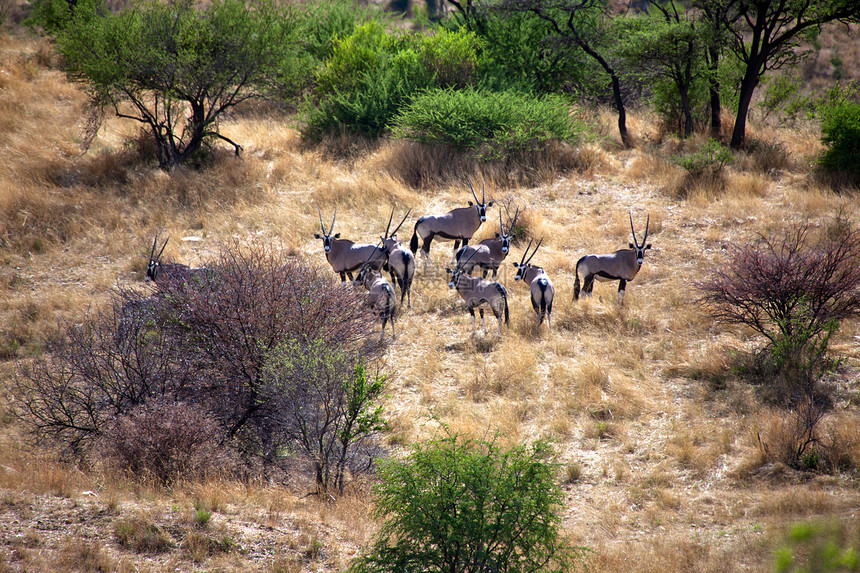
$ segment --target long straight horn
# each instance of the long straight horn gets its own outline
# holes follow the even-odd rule
[[[523,254],[520,264],[520,266],[523,266],[526,262],[526,257],[531,246],[533,241],[531,238],[530,241],[528,245]]]
[[[467,183],[468,183],[472,194],[474,198],[477,203],[481,203],[480,202],[477,197],[471,183],[470,179],[467,176]]]
[[[517,219],[518,217],[519,207],[517,206],[514,217],[508,230],[508,234],[509,234],[513,233],[515,228]]]
[[[333,232],[333,228],[335,223],[337,211],[337,206],[335,206],[332,222],[328,232],[331,233]]]
[[[409,209],[401,221],[395,229],[391,233],[388,237],[395,235],[403,224],[411,212],[411,209]]]
[[[481,203],[484,204],[485,202],[485,184],[482,176],[482,198]]]
[[[503,237],[506,234],[502,218],[502,213],[500,208],[499,210],[500,228],[500,232]]]
[[[383,235],[385,239],[389,237],[389,231],[391,223],[393,219],[394,212],[394,208],[393,206],[392,210],[386,229]]]
[[[154,260],[155,251],[157,247],[158,235],[158,233],[155,234],[153,245],[151,249],[150,260]]]
[[[169,240],[169,236],[168,236],[161,248],[161,249],[158,254],[155,258],[156,261],[160,260],[162,254],[165,249],[167,244]]]
[[[631,231],[634,243],[638,248],[639,244],[636,237],[634,228],[632,220],[632,214],[629,212],[630,223]]]
[[[647,216],[645,233],[642,244],[644,245],[647,241],[649,225],[650,221],[650,212]]]
[[[326,228],[325,228],[321,214],[321,211],[318,206],[319,219],[320,221],[321,228],[323,235],[327,234]]]
[[[542,243],[543,237],[539,240],[539,241],[531,255],[525,262],[525,264],[528,264],[537,252]]]

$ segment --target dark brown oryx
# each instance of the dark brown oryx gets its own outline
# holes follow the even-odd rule
[[[531,255],[527,255],[532,243],[531,239],[524,253],[520,263],[513,262],[514,267],[518,269],[514,279],[516,281],[523,280],[524,283],[529,285],[532,305],[539,318],[539,327],[546,317],[549,329],[551,333],[551,316],[554,293],[554,286],[543,268],[529,264],[536,253],[542,242],[542,237]]]
[[[646,222],[645,234],[641,244],[637,241],[631,215],[630,222],[633,243],[629,243],[629,248],[616,251],[612,254],[586,255],[579,259],[576,264],[574,290],[574,300],[579,299],[580,289],[580,272],[584,281],[582,292],[591,296],[594,280],[605,281],[619,280],[618,299],[618,304],[623,305],[626,283],[633,280],[640,269],[644,258],[645,251],[651,248],[651,244],[646,244],[650,219],[650,213]]]
[[[394,213],[393,209],[381,243],[387,256],[383,269],[389,272],[395,287],[399,284],[401,291],[400,305],[403,304],[404,297],[408,297],[408,307],[411,307],[411,286],[415,271],[415,259],[413,254],[409,249],[405,248],[397,238],[396,234],[412,210],[409,210],[396,228],[389,235],[389,230]]]
[[[507,292],[504,286],[497,282],[470,276],[463,271],[463,264],[468,263],[468,259],[462,264],[458,264],[454,270],[446,268],[447,273],[451,275],[448,288],[456,289],[458,293],[466,303],[473,320],[473,337],[476,333],[475,316],[474,309],[479,308],[483,329],[487,331],[482,304],[488,304],[498,321],[499,329],[499,336],[501,336],[502,326],[502,315],[504,315],[504,321],[507,325],[509,318],[509,311],[507,299]]]
[[[156,253],[158,238],[159,233],[156,233],[150,255],[145,278],[145,282],[153,281],[158,288],[171,283],[187,283],[193,277],[204,270],[204,268],[196,267],[190,267],[187,265],[176,263],[162,263],[161,257],[169,240],[169,235],[165,240],[158,253]]]
[[[380,337],[380,341],[384,339],[384,331],[386,323],[391,321],[392,338],[396,338],[396,334],[394,324],[396,316],[396,309],[397,303],[394,288],[380,273],[371,266],[375,258],[375,253],[372,253],[370,258],[361,267],[353,284],[361,284],[368,292],[367,306],[373,309],[382,322],[382,329]]]
[[[484,188],[482,183],[482,200],[478,200],[470,181],[467,181],[476,203],[468,201],[469,206],[454,209],[442,215],[427,215],[422,217],[416,222],[413,235],[410,242],[410,248],[413,254],[417,254],[419,235],[423,241],[422,248],[425,258],[425,263],[429,260],[430,244],[435,237],[454,241],[454,252],[458,250],[461,240],[465,246],[486,218],[486,209],[493,205],[494,201],[486,202]]]
[[[506,233],[501,212],[499,212],[500,230],[493,238],[483,240],[475,245],[467,245],[460,248],[454,256],[455,264],[464,259],[470,261],[463,265],[464,271],[470,276],[475,266],[482,267],[482,278],[486,278],[491,269],[493,274],[492,279],[496,278],[499,267],[509,253],[511,240],[514,236],[514,231],[519,209],[518,207]]]
[[[358,244],[346,239],[340,239],[340,233],[331,235],[336,219],[337,206],[335,208],[332,222],[327,232],[322,219],[321,212],[318,208],[322,234],[316,232],[313,237],[323,240],[324,249],[326,258],[334,271],[340,275],[342,282],[346,281],[347,275],[352,282],[353,273],[373,258],[371,265],[374,270],[379,270],[384,262],[384,251],[382,247],[369,244]]]

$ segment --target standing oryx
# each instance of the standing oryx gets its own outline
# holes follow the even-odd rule
[[[340,239],[340,233],[331,235],[336,219],[337,208],[335,208],[332,222],[327,232],[322,219],[321,213],[318,209],[322,234],[316,232],[313,237],[323,240],[324,249],[327,260],[335,272],[340,274],[342,282],[346,281],[347,275],[352,282],[353,278],[352,272],[357,270],[365,264],[370,264],[374,270],[379,270],[384,262],[384,251],[382,247],[369,244],[358,244],[346,239]]]
[[[463,264],[468,263],[468,259],[462,263],[458,263],[454,270],[446,268],[447,273],[451,275],[448,288],[455,288],[466,303],[473,320],[473,337],[476,333],[475,316],[474,309],[479,308],[482,324],[486,333],[486,325],[484,321],[484,310],[482,306],[485,303],[489,305],[498,321],[500,337],[502,329],[502,315],[504,315],[504,321],[507,325],[509,318],[509,311],[507,297],[507,292],[504,286],[497,282],[491,282],[484,279],[470,276],[463,271]]]
[[[650,213],[646,222],[645,234],[641,244],[637,241],[631,215],[630,222],[633,243],[629,243],[629,248],[616,251],[612,254],[586,255],[577,261],[575,272],[576,276],[574,286],[574,300],[579,299],[580,287],[580,273],[582,273],[584,284],[582,290],[585,294],[591,295],[595,278],[601,281],[619,281],[618,298],[618,304],[623,305],[626,283],[633,280],[641,267],[646,249],[651,249],[651,244],[646,244],[650,219]]]
[[[464,273],[471,275],[475,266],[482,267],[482,277],[486,278],[489,271],[492,270],[494,279],[496,278],[498,269],[500,265],[508,255],[519,209],[518,207],[506,233],[501,212],[499,212],[500,232],[495,234],[494,238],[486,239],[475,245],[467,245],[460,248],[454,255],[455,264],[462,260],[469,260],[463,265]]]
[[[354,284],[361,284],[368,292],[368,306],[374,310],[382,322],[380,341],[384,339],[384,330],[387,322],[391,321],[392,337],[396,338],[394,324],[396,316],[396,307],[397,303],[394,289],[377,270],[373,269],[371,265],[376,257],[374,252],[370,258],[361,266]]]
[[[194,276],[203,270],[202,268],[193,268],[183,264],[175,263],[162,263],[161,257],[169,240],[169,235],[165,240],[157,255],[155,252],[157,248],[158,237],[158,233],[156,233],[150,255],[145,277],[145,281],[152,281],[160,288],[165,285],[173,283],[186,283]]]
[[[482,197],[479,202],[470,181],[467,180],[476,203],[468,201],[469,206],[454,209],[442,215],[427,215],[422,217],[416,222],[413,235],[410,242],[410,248],[413,254],[417,254],[419,235],[423,240],[422,251],[425,257],[425,264],[429,259],[430,246],[433,238],[437,236],[444,239],[454,240],[454,251],[456,252],[460,245],[460,240],[465,245],[486,219],[486,209],[493,205],[494,201],[486,202],[484,189],[482,184]]]
[[[520,263],[512,263],[518,269],[514,279],[516,281],[523,280],[524,283],[529,285],[532,305],[538,315],[540,327],[546,316],[550,333],[551,331],[551,320],[552,304],[554,296],[554,286],[542,267],[530,265],[530,261],[536,253],[542,242],[542,238],[529,257],[528,252],[532,242],[530,242],[524,253]]]
[[[415,259],[413,253],[404,247],[396,237],[396,233],[405,221],[411,211],[408,211],[398,226],[389,235],[389,229],[393,218],[394,210],[393,208],[386,230],[382,238],[382,244],[387,256],[383,269],[390,272],[394,286],[400,285],[401,293],[400,305],[403,304],[404,297],[408,297],[408,305],[411,309],[411,286],[415,271]]]

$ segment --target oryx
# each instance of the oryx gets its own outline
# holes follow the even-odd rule
[[[508,255],[511,241],[514,236],[514,231],[519,209],[518,206],[507,232],[502,219],[501,209],[499,213],[500,231],[492,238],[483,240],[475,245],[467,245],[460,248],[455,254],[454,259],[456,263],[462,260],[469,260],[468,264],[463,264],[464,272],[471,275],[475,266],[482,267],[482,277],[486,278],[491,269],[493,273],[493,279],[495,279],[500,265]]]
[[[543,268],[531,265],[530,261],[534,256],[542,242],[542,238],[532,253],[527,255],[532,243],[531,240],[524,253],[520,263],[512,263],[517,270],[514,281],[523,280],[524,283],[529,285],[532,305],[539,318],[539,327],[546,317],[549,329],[551,332],[551,320],[552,304],[554,296],[554,286]]]
[[[612,254],[586,255],[579,259],[576,264],[574,290],[574,300],[579,299],[580,287],[580,272],[584,281],[582,292],[591,296],[594,280],[605,281],[619,280],[618,299],[618,304],[623,305],[626,283],[633,280],[641,267],[644,257],[645,251],[651,248],[651,244],[646,244],[650,219],[650,213],[646,222],[645,234],[641,244],[637,241],[631,215],[630,222],[633,243],[629,243],[629,248],[616,251]]]
[[[504,286],[497,282],[470,276],[463,271],[463,264],[468,263],[468,259],[462,264],[458,264],[454,269],[446,268],[447,273],[451,275],[448,287],[456,290],[466,303],[473,320],[473,337],[476,333],[475,316],[474,309],[479,308],[483,328],[486,333],[483,304],[488,304],[498,321],[500,337],[502,328],[502,315],[504,315],[504,321],[507,325],[509,318],[509,311],[507,299],[507,292]]]
[[[391,321],[392,338],[396,338],[396,334],[394,324],[396,316],[396,307],[397,303],[394,288],[378,271],[371,268],[376,253],[372,253],[370,258],[361,267],[353,284],[361,284],[368,292],[368,306],[374,310],[382,322],[382,328],[380,340],[384,340],[384,331],[386,323]]]
[[[438,237],[454,241],[454,252],[458,250],[461,240],[465,246],[470,239],[485,220],[487,208],[493,205],[494,201],[485,202],[485,191],[482,183],[482,197],[479,202],[470,181],[467,180],[475,202],[468,201],[469,206],[454,209],[442,215],[427,215],[422,217],[416,222],[413,235],[410,242],[410,248],[413,254],[417,253],[419,235],[423,241],[422,248],[425,258],[425,262],[429,260],[429,255],[431,243],[434,237]]]
[[[203,271],[203,268],[191,267],[187,265],[176,263],[162,263],[161,257],[169,240],[169,235],[165,240],[157,254],[156,253],[159,233],[156,233],[150,255],[145,278],[146,282],[152,281],[160,288],[168,284],[175,283],[187,283],[194,276]]]
[[[318,239],[322,239],[326,258],[334,271],[340,275],[342,282],[345,282],[348,275],[350,281],[354,280],[352,272],[357,270],[368,261],[372,260],[370,264],[374,270],[379,270],[384,262],[384,251],[382,247],[369,244],[358,244],[346,239],[340,239],[340,233],[331,235],[336,219],[337,206],[335,208],[332,223],[327,231],[324,225],[320,210],[318,209],[322,234],[315,232],[314,237]]]
[[[394,213],[393,209],[381,243],[387,256],[382,268],[390,273],[395,287],[399,284],[401,291],[401,297],[400,304],[403,304],[404,297],[408,297],[408,307],[411,307],[411,286],[415,271],[415,258],[412,252],[403,246],[395,235],[405,221],[411,211],[409,210],[396,228],[389,235],[389,230]]]

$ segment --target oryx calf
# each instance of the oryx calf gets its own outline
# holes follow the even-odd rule
[[[645,234],[641,244],[637,241],[631,215],[630,220],[633,243],[629,243],[629,248],[616,251],[611,254],[589,255],[584,256],[577,261],[575,272],[576,276],[574,286],[574,300],[579,299],[580,287],[580,272],[584,281],[582,291],[591,297],[594,280],[605,281],[619,280],[618,299],[618,304],[623,305],[626,283],[633,280],[641,267],[644,257],[645,251],[651,248],[651,244],[646,244],[650,219],[649,214],[646,224]]]
[[[156,233],[150,255],[145,278],[146,282],[152,281],[157,287],[162,288],[170,284],[188,283],[193,277],[204,271],[204,268],[196,267],[190,267],[187,265],[176,263],[163,263],[161,257],[169,240],[167,236],[157,255],[155,252],[157,248],[158,237],[158,233]]]
[[[462,247],[456,252],[454,259],[457,263],[462,260],[470,261],[463,265],[464,272],[471,275],[475,266],[482,267],[482,278],[486,278],[491,269],[493,274],[492,279],[496,278],[499,267],[508,255],[519,208],[517,210],[509,227],[506,232],[502,219],[501,211],[499,212],[500,232],[495,233],[495,238],[486,239],[475,245],[467,245]]]
[[[529,284],[532,307],[538,315],[539,327],[546,317],[549,329],[551,333],[551,316],[554,293],[554,286],[543,268],[531,265],[530,261],[536,253],[543,240],[541,239],[529,257],[528,252],[531,245],[531,240],[519,264],[515,262],[513,264],[517,270],[514,281],[523,280],[524,284]]]
[[[342,282],[346,281],[347,276],[352,282],[354,273],[369,261],[373,260],[369,263],[374,270],[379,270],[384,262],[384,251],[382,247],[369,244],[359,244],[349,240],[339,238],[341,233],[331,235],[336,219],[337,208],[335,208],[333,219],[330,228],[326,230],[318,208],[322,233],[315,233],[314,238],[322,239],[326,258],[334,271],[340,275]]]
[[[499,336],[501,336],[502,326],[502,315],[504,315],[504,321],[507,325],[509,318],[509,311],[507,297],[507,292],[504,286],[497,282],[470,276],[463,271],[463,266],[458,264],[454,270],[446,268],[447,273],[451,275],[448,288],[456,289],[458,293],[466,303],[473,320],[473,337],[476,333],[475,315],[474,309],[479,308],[483,328],[487,332],[482,304],[488,304],[498,321],[499,329]]]
[[[387,323],[391,321],[392,338],[396,338],[394,323],[396,316],[396,307],[397,303],[394,288],[378,271],[372,269],[369,264],[362,267],[357,276],[355,283],[362,285],[368,292],[368,304],[376,313],[382,322],[382,329],[380,341],[384,339],[384,330]]]
[[[408,297],[408,307],[411,307],[411,287],[415,272],[415,258],[412,252],[403,246],[395,235],[412,210],[408,211],[398,226],[389,234],[390,225],[393,218],[394,211],[392,208],[392,213],[382,240],[382,245],[387,257],[383,265],[383,269],[389,272],[395,287],[399,284],[401,291],[400,305],[403,304],[404,297]]]
[[[482,199],[479,201],[469,180],[469,184],[475,203],[468,201],[468,207],[456,208],[442,215],[427,215],[422,217],[416,222],[413,235],[410,242],[410,248],[413,254],[417,253],[419,235],[423,241],[422,248],[425,258],[425,262],[429,260],[430,244],[435,237],[454,241],[454,252],[458,250],[461,240],[465,246],[486,218],[486,209],[493,205],[493,201],[486,202],[484,190],[482,186]]]

